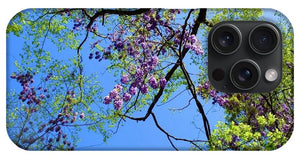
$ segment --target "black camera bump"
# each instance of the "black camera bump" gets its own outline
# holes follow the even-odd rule
[[[228,21],[216,24],[211,30],[208,37],[208,75],[211,85],[218,91],[231,93],[238,92],[243,92],[256,93],[269,92],[277,87],[281,81],[282,73],[282,40],[280,31],[277,26],[269,22],[263,21]],[[278,75],[277,76],[272,76],[277,78],[266,78],[271,76],[270,73]]]

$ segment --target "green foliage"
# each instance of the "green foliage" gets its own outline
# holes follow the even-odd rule
[[[229,125],[220,122],[217,126],[217,129],[214,130],[211,139],[211,145],[210,150],[274,150],[287,141],[287,137],[283,136],[283,132],[282,132],[277,129],[276,128],[274,132],[267,132],[267,136],[262,135],[260,132],[253,131],[252,126],[246,124],[240,123],[241,124],[236,124],[232,121]],[[261,118],[260,118],[260,120],[266,120]]]
[[[14,16],[7,27],[7,38],[14,36],[24,39],[22,50],[14,60],[15,72],[10,76],[27,75],[32,75],[34,80],[29,86],[39,95],[48,95],[48,98],[41,97],[40,103],[34,104],[22,102],[18,91],[23,87],[17,86],[9,89],[7,95],[7,129],[12,141],[22,148],[33,150],[44,150],[48,149],[57,150],[71,150],[80,140],[77,134],[84,128],[101,135],[104,142],[108,142],[109,137],[111,137],[125,121],[126,117],[141,111],[146,113],[158,93],[163,88],[152,89],[149,85],[149,78],[150,74],[156,79],[164,78],[172,68],[177,65],[182,52],[174,41],[176,35],[164,36],[171,32],[177,32],[182,33],[182,26],[186,23],[186,33],[190,32],[200,11],[196,10],[192,12],[191,18],[187,20],[187,15],[191,10],[181,10],[182,14],[174,14],[175,10],[157,9],[149,11],[147,16],[151,19],[160,18],[164,20],[163,25],[153,29],[149,28],[150,21],[146,21],[142,14],[120,16],[115,13],[126,9],[115,9],[112,14],[108,14],[92,19],[94,14],[103,11],[103,9],[27,9]],[[196,76],[191,79],[196,91],[200,97],[210,104],[222,99],[225,104],[219,104],[225,110],[225,122],[219,122],[213,130],[209,141],[199,144],[191,141],[191,150],[273,150],[283,145],[290,138],[293,128],[293,97],[294,93],[293,80],[294,67],[293,30],[290,24],[282,14],[276,12],[275,16],[281,20],[278,26],[282,31],[283,43],[283,75],[281,84],[273,92],[260,94],[249,94],[245,93],[225,94],[217,92],[216,98],[210,94],[214,89],[211,85],[207,88],[200,87],[207,84],[207,49],[203,40],[200,44],[204,51],[203,55],[196,55],[193,51],[189,50],[183,62],[186,68],[194,68]],[[134,80],[137,73],[137,69],[148,63],[147,59],[155,54],[159,57],[159,64],[145,74],[142,79],[149,89],[147,93],[141,93],[140,89],[120,110],[103,104],[108,91],[103,89],[102,82],[109,79],[97,77],[100,72],[95,65],[94,73],[84,69],[88,62],[84,63],[86,55],[97,52],[103,54],[102,58],[97,60],[104,63],[106,67],[100,68],[114,75],[118,84],[121,76],[127,74],[132,76],[130,80]],[[207,9],[206,20],[200,24],[197,38],[206,39],[211,26],[221,21],[236,20],[263,20],[263,11],[259,9]],[[165,105],[180,89],[189,89],[187,79],[183,71],[178,67],[168,80],[161,97],[158,101]],[[39,131],[44,124],[46,128],[53,129],[61,126],[64,133],[68,134],[67,140],[73,144],[67,145],[59,136],[59,130]],[[84,28],[91,20],[95,24],[101,24],[100,30],[92,24],[88,29]],[[128,92],[132,83],[123,83],[123,92]],[[62,124],[57,122],[61,115],[69,122]],[[129,54],[130,46],[138,52],[135,56]],[[125,44],[121,49],[117,47],[120,41]],[[147,46],[140,47],[141,42],[148,42]],[[75,27],[82,22],[85,26]],[[141,36],[143,40],[137,41]],[[92,27],[96,28],[91,32]]]

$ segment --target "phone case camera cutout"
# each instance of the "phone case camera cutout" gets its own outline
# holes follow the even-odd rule
[[[8,136],[17,147],[27,150],[178,150],[275,150],[284,145],[292,135],[294,122],[294,62],[293,29],[287,18],[281,12],[271,9],[164,9],[160,8],[148,9],[130,8],[126,9],[84,8],[47,8],[43,9],[29,9],[19,12],[12,18],[7,27],[7,73],[6,124]]]

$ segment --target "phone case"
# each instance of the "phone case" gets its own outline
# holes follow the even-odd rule
[[[288,19],[281,13],[272,9],[166,9],[159,8],[153,9],[142,8],[120,9],[55,8],[57,9],[27,9],[16,14],[7,26],[7,108],[6,123],[8,136],[16,146],[26,150],[274,150],[284,145],[292,135],[294,120],[294,70],[293,29]],[[266,93],[225,93],[216,91],[208,81],[207,70],[207,40],[210,29],[216,24],[224,21],[265,21],[273,23],[280,29],[282,37],[282,77],[280,85],[273,91]]]

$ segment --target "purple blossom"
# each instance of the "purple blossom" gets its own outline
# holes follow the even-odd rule
[[[115,85],[114,90],[115,88],[118,92],[122,92],[123,88],[120,84],[116,84],[118,85]]]
[[[136,78],[132,84],[132,86],[136,87],[141,85],[139,84],[144,80],[141,78]]]
[[[112,100],[109,96],[105,96],[104,99],[104,104],[109,104]]]
[[[156,66],[158,64],[159,60],[159,59],[156,55],[151,57],[151,62],[153,66]]]
[[[94,23],[94,24],[91,29],[92,29],[93,32],[97,32],[98,28],[97,23]]]
[[[201,46],[195,49],[196,56],[197,55],[203,55],[204,52]]]
[[[152,28],[152,24],[148,23],[146,26],[146,28],[149,32]]]
[[[174,43],[178,45],[180,42],[181,41],[177,38],[175,38]]]
[[[243,95],[245,100],[249,100],[250,98],[250,96],[248,94],[244,93],[245,94],[241,94]],[[260,101],[264,99],[262,98],[259,99]]]
[[[262,131],[261,134],[263,137],[266,137],[266,132],[264,131]]]
[[[160,86],[163,88],[166,86],[167,82],[168,81],[164,78],[161,78],[159,82]]]
[[[114,90],[111,90],[109,94],[109,98],[114,99],[118,94],[118,93],[116,89],[112,89]]]
[[[137,93],[137,87],[131,86],[129,89],[129,94],[134,95]]]
[[[93,53],[90,53],[89,55],[89,59],[93,59]]]
[[[147,43],[146,42],[142,42],[141,45],[143,49],[146,49],[147,47]]]
[[[155,18],[158,20],[160,20],[161,16],[158,14],[156,14]]]
[[[148,15],[144,14],[143,16],[144,20],[148,22],[149,20],[150,22],[150,17]]]
[[[9,76],[13,79],[16,79],[17,77],[17,76],[13,74],[14,75]]]
[[[127,50],[128,54],[134,57],[136,53],[136,51],[132,46],[128,46]]]
[[[288,133],[290,128],[291,127],[287,124],[284,124],[282,128],[284,133]]]
[[[215,89],[212,89],[209,94],[211,97],[215,98],[217,95],[217,93]]]
[[[186,43],[184,47],[187,49],[190,49],[192,45],[190,43]]]
[[[121,79],[121,83],[126,84],[129,80],[129,76],[130,75],[126,74],[122,76]]]
[[[289,67],[287,68],[292,68],[292,66],[290,62],[288,62],[284,63]]]
[[[144,83],[141,87],[141,91],[143,95],[144,94],[148,93],[148,86],[145,84]]]
[[[263,115],[265,110],[262,105],[258,105],[260,106],[256,106],[258,107],[256,108],[258,111],[258,115]]]
[[[285,116],[288,123],[293,123],[293,118],[289,115],[287,115]]]
[[[189,40],[192,44],[196,42],[197,40],[196,36],[193,34],[194,35],[190,35],[188,38],[188,42]]]
[[[225,105],[229,104],[229,100],[223,96],[219,97],[218,97],[216,102],[221,106],[227,106]]]
[[[116,110],[120,110],[123,104],[123,103],[122,99],[116,99],[118,100],[114,100],[114,107]]]
[[[123,99],[126,103],[127,102],[131,99],[131,95],[128,93],[124,93],[123,95]]]
[[[84,118],[84,113],[82,112],[79,117],[82,119]]]
[[[77,116],[78,114],[78,112],[74,112],[73,115],[73,116]]]
[[[143,76],[143,72],[139,67],[136,71],[136,73],[137,77],[142,78]]]
[[[155,89],[158,88],[158,84],[156,80],[153,76],[151,76],[148,81],[151,87]]]
[[[288,112],[289,109],[288,106],[284,103],[281,105],[284,111],[287,112]]]
[[[100,55],[96,55],[95,58],[96,59],[100,59],[102,57]]]
[[[235,142],[240,140],[239,136],[235,135],[232,135],[232,142]]]
[[[204,90],[205,89],[209,89],[210,85],[210,84],[207,80],[203,85]]]

